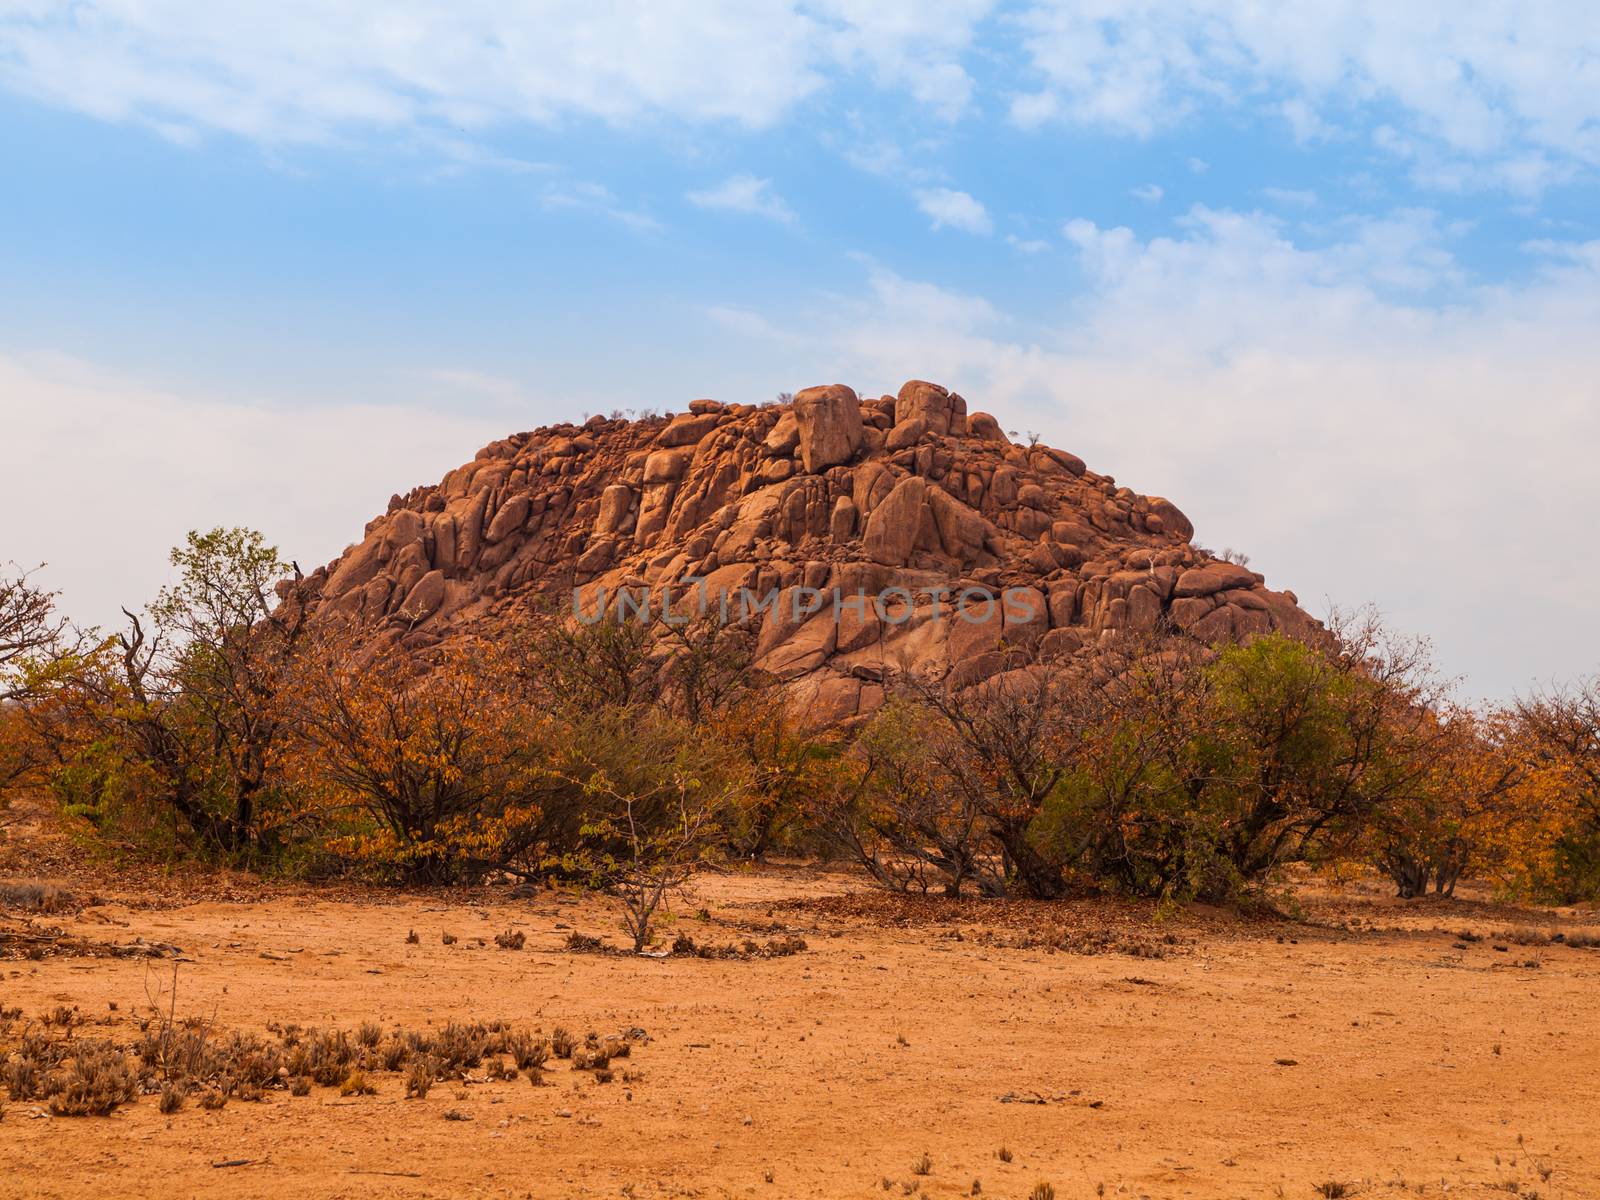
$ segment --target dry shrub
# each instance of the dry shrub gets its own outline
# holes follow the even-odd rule
[[[143,1093],[158,1095],[160,1112],[170,1115],[181,1110],[192,1096],[204,1110],[218,1110],[231,1100],[258,1101],[271,1089],[285,1089],[295,1096],[310,1095],[313,1083],[338,1088],[343,1096],[375,1095],[375,1072],[403,1072],[407,1098],[424,1098],[433,1084],[484,1064],[489,1079],[513,1080],[526,1070],[534,1087],[544,1083],[543,1070],[558,1046],[579,1070],[606,1071],[612,1059],[630,1056],[633,1039],[645,1040],[643,1029],[603,1037],[591,1032],[581,1046],[562,1028],[550,1040],[506,1022],[451,1022],[439,1031],[395,1030],[386,1036],[371,1022],[353,1032],[273,1025],[269,1037],[235,1031],[212,1038],[208,1022],[166,1020],[159,1027],[149,1020],[133,1047],[51,1033],[53,1026],[25,1031],[8,1054],[0,1051],[0,1077],[13,1099],[46,1102],[57,1115],[101,1115]]]
[[[52,1080],[49,1110],[55,1116],[104,1116],[121,1104],[132,1102],[136,1095],[137,1081],[133,1065],[126,1056],[108,1045],[97,1044],[80,1046],[69,1071],[59,1081],[59,1088]]]
[[[602,953],[605,948],[601,938],[575,931],[570,933],[564,946],[569,952],[580,953]]]
[[[412,1050],[408,1041],[397,1034],[392,1036],[383,1043],[376,1057],[385,1071],[395,1072],[401,1070],[411,1057]]]
[[[377,1088],[370,1083],[363,1072],[357,1070],[349,1074],[340,1084],[340,1095],[346,1097],[375,1095]]]
[[[526,938],[524,932],[509,930],[509,929],[495,936],[496,945],[505,950],[521,950],[525,947]]]
[[[480,1024],[465,1024],[452,1021],[429,1043],[428,1049],[440,1068],[441,1075],[455,1074],[480,1065],[486,1050],[488,1031]]]
[[[5,1061],[4,1076],[10,1098],[17,1101],[45,1098],[55,1071],[67,1057],[68,1050],[65,1042],[53,1040],[40,1033],[29,1032],[24,1034],[19,1043]]]
[[[516,1066],[523,1071],[540,1071],[548,1059],[550,1048],[547,1042],[524,1031],[518,1031],[507,1038],[506,1049],[511,1055]]]
[[[53,883],[33,880],[0,881],[0,906],[45,914],[52,914],[72,911],[80,907],[80,900],[74,893]]]
[[[412,1060],[406,1075],[405,1086],[405,1098],[410,1099],[425,1099],[430,1089],[437,1079],[436,1065],[431,1060],[424,1058],[417,1058]]]
[[[563,1027],[557,1026],[552,1032],[550,1042],[552,1052],[555,1057],[562,1059],[571,1058],[577,1043],[573,1036]]]
[[[357,1056],[356,1050],[348,1033],[341,1031],[322,1033],[312,1030],[303,1046],[304,1058],[290,1062],[291,1073],[308,1075],[320,1086],[331,1087],[340,1085],[349,1074]]]
[[[1501,936],[1509,943],[1520,945],[1541,945],[1548,944],[1551,940],[1551,934],[1546,930],[1530,927],[1517,927],[1505,931]]]
[[[748,938],[739,944],[712,945],[696,943],[688,934],[679,934],[671,945],[671,953],[676,956],[710,959],[766,959],[790,956],[808,950],[808,945],[803,938],[796,936],[780,936],[761,943]]]
[[[41,1019],[42,1023],[46,1025],[54,1025],[64,1029],[70,1029],[74,1024],[79,1022],[78,1011],[76,1007],[69,1007],[65,1005],[58,1005],[52,1012]]]
[[[216,1043],[210,1055],[210,1073],[235,1081],[239,1086],[236,1091],[246,1088],[259,1089],[274,1085],[279,1080],[279,1071],[284,1065],[281,1048],[259,1037],[234,1031]]]

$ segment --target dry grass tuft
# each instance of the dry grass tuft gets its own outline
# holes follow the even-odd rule
[[[737,959],[744,960],[786,957],[807,950],[809,946],[803,938],[796,936],[780,936],[761,943],[748,938],[739,944],[714,945],[697,943],[687,933],[680,933],[671,944],[670,953],[679,957],[696,957],[704,959]]]
[[[315,1085],[336,1088],[345,1097],[375,1095],[381,1072],[401,1076],[407,1098],[423,1098],[435,1082],[467,1078],[467,1071],[483,1066],[488,1079],[511,1081],[525,1071],[537,1087],[553,1053],[561,1051],[600,1082],[611,1081],[611,1059],[631,1056],[634,1041],[649,1041],[642,1028],[603,1037],[591,1031],[581,1044],[559,1027],[551,1038],[504,1021],[450,1022],[441,1029],[384,1031],[377,1022],[364,1022],[352,1031],[270,1023],[266,1035],[233,1031],[218,1035],[209,1021],[176,1017],[171,1003],[156,1006],[131,1045],[81,1037],[84,1021],[75,1009],[64,1006],[40,1024],[27,1028],[0,1052],[0,1081],[14,1100],[41,1102],[58,1116],[102,1115],[142,1094],[156,1096],[161,1114],[175,1115],[195,1099],[200,1109],[218,1110],[231,1101],[260,1101],[275,1089],[306,1097]]]
[[[341,1082],[339,1090],[340,1095],[346,1097],[375,1095],[377,1090],[375,1086],[368,1081],[364,1073],[360,1071],[354,1071]]]
[[[35,880],[0,881],[0,907],[10,908],[45,914],[53,914],[74,911],[83,903],[74,893],[53,883]]]
[[[1549,931],[1532,927],[1516,927],[1506,931],[1501,935],[1506,942],[1518,945],[1544,945],[1550,943],[1552,939]]]

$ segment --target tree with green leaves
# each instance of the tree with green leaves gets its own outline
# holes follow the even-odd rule
[[[63,773],[95,756],[99,772],[140,779],[139,795],[170,810],[207,849],[238,859],[256,854],[271,837],[269,803],[276,784],[277,760],[297,717],[282,690],[303,632],[304,614],[295,580],[278,589],[288,568],[258,532],[223,528],[193,533],[170,556],[178,575],[142,616],[126,609],[127,628],[73,659],[53,690],[46,729]]]

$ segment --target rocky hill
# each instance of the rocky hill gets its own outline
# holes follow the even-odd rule
[[[751,406],[696,400],[680,415],[631,421],[604,417],[514,435],[485,447],[440,482],[394,498],[358,544],[307,578],[301,590],[314,619],[387,629],[409,646],[429,646],[459,630],[502,628],[532,596],[549,596],[592,615],[627,590],[630,616],[643,601],[725,605],[760,622],[760,665],[779,675],[822,720],[847,720],[881,703],[885,670],[905,665],[950,676],[957,685],[1078,653],[1107,630],[1150,628],[1165,618],[1207,642],[1314,625],[1291,593],[1267,590],[1261,576],[1195,547],[1189,519],[1165,498],[1138,494],[1061,449],[1012,443],[995,420],[937,384],[911,380],[894,396],[863,400],[842,384],[807,388],[786,404]]]

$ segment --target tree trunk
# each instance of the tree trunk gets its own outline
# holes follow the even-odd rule
[[[1040,855],[1028,840],[1025,828],[1012,826],[998,828],[995,833],[1013,867],[1013,876],[1024,894],[1030,898],[1050,900],[1062,898],[1066,890],[1061,868]]]

